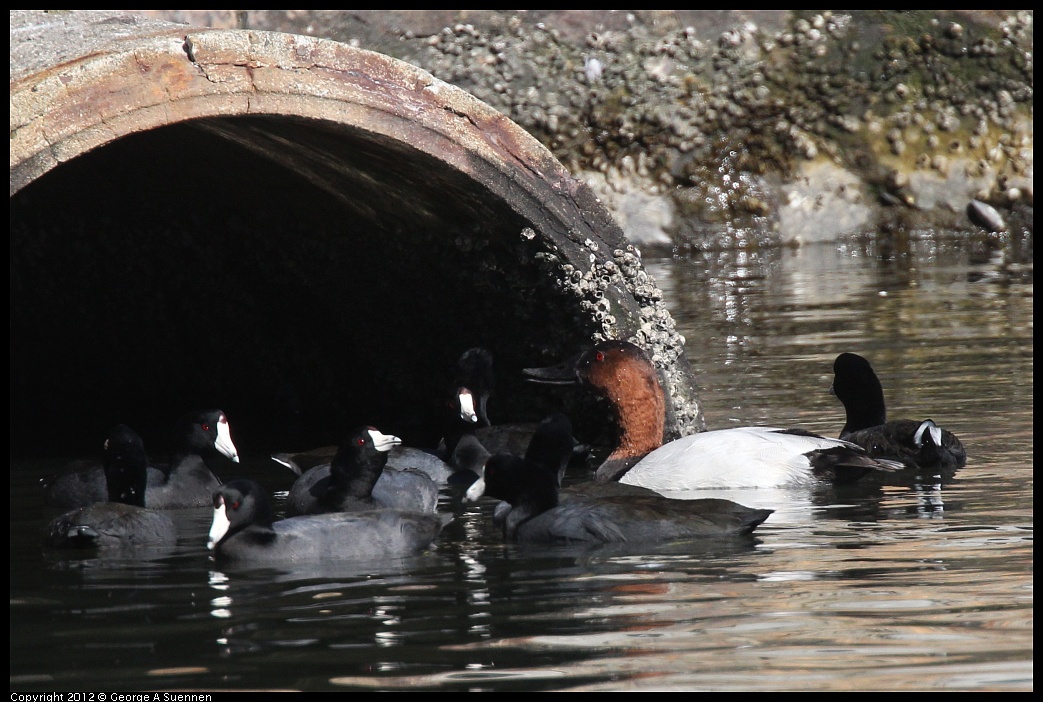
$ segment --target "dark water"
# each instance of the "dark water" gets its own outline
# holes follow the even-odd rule
[[[41,553],[38,533],[51,514],[42,509],[37,480],[59,461],[12,464],[11,533],[11,689],[21,691],[235,690],[246,689],[345,690],[1031,690],[1033,686],[1032,489],[1033,304],[1031,275],[971,260],[965,252],[924,243],[909,258],[828,246],[760,254],[718,254],[679,259],[645,259],[687,340],[711,429],[742,424],[798,424],[833,436],[843,424],[842,406],[828,393],[832,359],[843,350],[869,356],[885,385],[891,416],[929,416],[961,436],[971,458],[955,476],[926,476],[845,490],[748,492],[738,502],[770,502],[779,510],[749,540],[628,550],[507,546],[489,524],[491,504],[462,505],[449,494],[445,504],[459,515],[431,554],[396,562],[311,572],[223,571],[213,565],[204,546],[210,510],[178,513],[184,539],[176,549],[147,560],[65,560]],[[275,487],[283,477],[263,456],[245,456],[244,466]]]

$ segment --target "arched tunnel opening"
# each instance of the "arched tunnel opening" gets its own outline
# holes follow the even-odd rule
[[[128,422],[146,436],[162,436],[178,414],[192,408],[216,406],[228,412],[240,442],[292,446],[334,441],[353,423],[375,424],[418,444],[430,443],[455,358],[469,346],[484,345],[494,353],[498,384],[489,411],[502,421],[532,418],[549,407],[547,393],[516,381],[518,368],[546,357],[547,349],[579,348],[593,334],[592,322],[540,263],[543,241],[523,234],[529,224],[506,205],[484,196],[470,179],[402,146],[376,148],[372,142],[274,117],[239,117],[177,124],[125,137],[52,170],[11,198],[11,391],[12,451],[67,442],[70,450],[94,445],[114,422]],[[222,136],[222,132],[262,133],[272,140],[286,130],[310,130],[313,147],[326,154],[352,154],[336,166],[351,182],[342,192],[330,193],[284,166]]]
[[[599,338],[631,338],[653,353],[668,392],[668,436],[703,428],[691,369],[660,292],[605,206],[528,134],[483,103],[406,63],[330,41],[286,34],[229,30],[190,30],[165,23],[142,25],[97,10],[53,16],[25,10],[12,25],[10,258],[11,454],[93,454],[113,423],[128,423],[159,453],[177,416],[195,409],[219,407],[228,414],[240,451],[290,450],[334,443],[355,423],[372,424],[418,446],[435,444],[454,362],[467,347],[484,346],[494,354],[496,388],[488,409],[493,422],[534,421],[556,408],[571,412],[580,439],[595,442],[612,431],[597,403],[576,393],[550,391],[521,382],[520,368],[559,361]]]

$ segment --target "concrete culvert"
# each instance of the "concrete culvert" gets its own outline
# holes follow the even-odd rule
[[[484,344],[495,354],[498,390],[489,410],[500,421],[535,418],[564,400],[518,381],[518,368],[557,360],[601,337],[632,338],[654,352],[671,392],[670,435],[703,428],[691,370],[659,290],[645,275],[639,255],[599,201],[526,132],[483,103],[407,63],[330,41],[279,33],[195,29],[104,11],[11,11],[11,452],[95,446],[114,422],[127,422],[145,436],[163,436],[175,416],[188,409],[217,405],[229,413],[238,444],[287,448],[336,439],[352,422],[369,422],[419,444],[444,391],[450,366],[464,348]]]

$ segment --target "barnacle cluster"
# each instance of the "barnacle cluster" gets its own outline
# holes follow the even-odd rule
[[[794,178],[808,162],[826,160],[859,174],[870,199],[929,209],[933,203],[918,201],[916,172],[975,184],[970,197],[1005,205],[1032,198],[1032,12],[1013,12],[996,26],[975,23],[961,15],[936,11],[793,12],[787,29],[767,32],[748,22],[709,40],[690,26],[664,34],[634,18],[626,31],[590,32],[583,43],[567,40],[554,28],[514,17],[499,31],[460,23],[426,37],[406,36],[411,60],[442,79],[467,90],[535,135],[575,174],[599,172],[610,189],[638,188],[672,198],[683,218],[703,220],[719,235],[721,224],[748,223],[751,228],[729,227],[739,239],[755,227],[769,234],[780,203],[772,183]]]

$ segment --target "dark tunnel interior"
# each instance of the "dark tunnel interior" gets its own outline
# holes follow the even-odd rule
[[[176,417],[188,410],[219,406],[228,414],[239,451],[289,450],[336,442],[352,423],[373,424],[418,446],[431,443],[455,358],[467,347],[485,345],[495,354],[497,386],[489,411],[496,421],[537,419],[562,399],[519,382],[518,368],[548,361],[590,339],[592,323],[536,255],[546,244],[521,234],[526,219],[462,174],[407,146],[382,144],[366,135],[328,132],[325,126],[259,116],[183,124],[125,137],[61,165],[15,194],[10,201],[11,456],[39,453],[93,455],[111,425],[121,421],[135,428],[155,450],[161,450]]]

